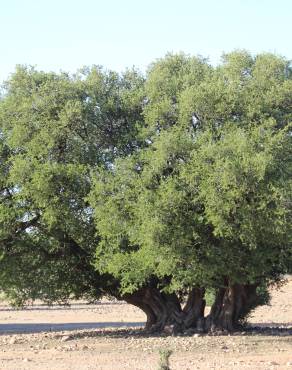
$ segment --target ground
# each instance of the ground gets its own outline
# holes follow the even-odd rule
[[[81,302],[75,303],[69,308],[55,306],[50,308],[42,305],[35,305],[24,310],[12,310],[4,304],[0,305],[0,370],[94,370],[105,369],[158,370],[159,349],[171,349],[173,353],[170,358],[170,366],[172,370],[211,369],[292,369],[292,278],[288,277],[288,283],[277,290],[273,289],[271,305],[258,308],[249,319],[251,328],[233,335],[207,336],[192,335],[179,337],[165,336],[146,336],[141,329],[145,317],[141,311],[124,303],[103,301],[96,305],[87,305]]]

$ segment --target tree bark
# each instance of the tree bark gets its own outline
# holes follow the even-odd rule
[[[168,294],[159,291],[158,287],[145,287],[131,294],[125,294],[122,298],[127,302],[134,305],[142,310],[146,315],[147,319],[145,329],[151,333],[166,331],[174,334],[185,331],[189,329],[200,332],[228,331],[231,332],[238,328],[241,321],[254,305],[257,297],[256,292],[256,285],[251,285],[231,284],[226,281],[226,285],[218,289],[216,293],[215,300],[211,308],[210,314],[205,319],[204,314],[206,302],[204,298],[205,288],[194,287],[189,294],[185,306],[182,308],[181,304],[176,294]]]
[[[146,324],[145,329],[148,330],[157,322],[157,317],[155,313],[149,305],[145,301],[146,291],[145,289],[141,289],[131,294],[125,294],[122,298],[128,303],[134,305],[139,308],[145,313],[146,317]]]
[[[185,328],[193,328],[199,331],[204,331],[205,323],[204,314],[206,303],[204,298],[205,290],[204,288],[193,288],[189,294],[187,301],[183,309],[184,315],[185,313],[184,324]]]
[[[236,284],[229,284],[225,287],[219,288],[216,294],[215,300],[212,306],[210,313],[206,319],[206,331],[225,330],[231,332],[240,326],[240,320],[244,318],[256,302],[256,285],[246,284],[248,285]]]
[[[188,297],[186,304],[182,310],[181,304],[176,294],[168,294],[161,292],[156,288],[151,288],[147,287],[139,290],[131,294],[126,294],[122,297],[125,301],[138,307],[145,313],[147,318],[145,329],[152,332],[160,332],[164,330],[175,333],[182,332],[190,328],[197,329],[203,332],[204,326],[204,312],[205,306],[204,293],[204,289],[198,288],[193,288]]]

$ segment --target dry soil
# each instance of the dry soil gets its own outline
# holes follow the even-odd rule
[[[271,305],[258,308],[253,314],[249,321],[252,328],[232,335],[222,335],[212,336],[208,335],[176,336],[147,336],[143,333],[142,326],[145,318],[142,312],[124,303],[103,301],[95,305],[87,305],[79,301],[68,307],[35,305],[24,310],[13,310],[4,304],[0,305],[0,370],[91,370],[106,369],[157,370],[159,361],[159,349],[171,349],[170,366],[172,370],[209,369],[292,369],[292,278],[288,277],[288,283],[277,290],[273,289]]]

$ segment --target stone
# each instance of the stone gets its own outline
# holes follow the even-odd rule
[[[68,335],[66,335],[61,338],[61,342],[65,342],[71,340],[71,337]]]
[[[9,340],[9,344],[11,345],[16,343],[16,339],[17,338],[13,337]]]

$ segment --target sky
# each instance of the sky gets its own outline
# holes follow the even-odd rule
[[[162,57],[168,52],[184,52],[188,54],[207,56],[212,64],[219,64],[222,52],[229,52],[235,49],[246,49],[255,54],[266,51],[276,53],[292,60],[292,0],[128,0],[0,0],[0,82],[8,78],[18,64],[35,65],[39,70],[73,72],[82,67],[96,64],[118,71],[135,66],[144,72],[148,65],[156,59]]]

